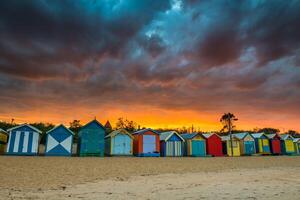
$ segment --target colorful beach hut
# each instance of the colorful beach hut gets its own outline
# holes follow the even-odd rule
[[[80,129],[78,136],[79,137],[78,142],[79,155],[82,156],[104,156],[105,147],[104,143],[105,143],[104,139],[105,135],[105,127],[99,122],[95,119],[84,126]]]
[[[252,155],[256,153],[255,148],[255,141],[253,137],[249,133],[245,132],[243,133],[239,133],[233,134],[235,137],[239,139],[240,147],[240,151],[241,155]]]
[[[46,156],[71,156],[72,154],[72,149],[74,133],[63,125],[61,124],[48,131],[46,134],[46,138],[45,153]]]
[[[36,128],[28,124],[24,124],[8,129],[9,136],[6,154],[11,155],[37,155],[38,153],[38,148],[42,132]]]
[[[181,134],[181,138],[182,136],[185,141],[184,146],[184,155],[187,156],[199,157],[200,156],[206,156],[206,139],[201,134],[197,133],[187,133],[185,134]]]
[[[133,145],[133,149],[134,155],[142,157],[159,157],[160,155],[160,143],[159,134],[155,131],[151,129],[144,129],[133,133],[134,140]]]
[[[295,152],[298,154],[300,154],[300,138],[296,138],[292,141],[294,142]]]
[[[185,140],[181,137],[179,133],[175,131],[167,131],[169,132],[164,132],[160,133],[160,142],[161,156],[166,157],[179,157],[184,155],[184,144]]]
[[[205,133],[207,134],[202,134],[206,139],[206,151],[207,155],[216,156],[223,156],[222,143],[221,137],[218,135],[214,133]]]
[[[114,156],[132,156],[133,154],[133,137],[129,132],[124,129],[120,129],[112,132],[105,137],[105,152],[107,155]]]
[[[5,151],[8,138],[8,133],[4,130],[0,128],[0,154],[4,154]]]
[[[281,154],[281,139],[279,135],[277,134],[267,134],[267,136],[269,140],[270,147],[271,153],[275,155],[277,154],[277,155]]]
[[[269,140],[267,136],[263,133],[254,133],[253,135],[252,133],[252,137],[255,139],[255,143],[256,153],[263,154],[270,154],[271,151],[270,150]]]
[[[224,155],[233,156],[239,156],[241,155],[240,146],[240,140],[236,137],[233,134],[232,137],[232,145],[231,143],[230,136],[221,136],[222,141],[223,153]]]
[[[293,143],[294,138],[291,135],[287,134],[281,134],[279,135],[281,138],[281,145],[282,153],[284,154],[291,155],[289,154],[294,154],[296,152],[295,150],[294,141]]]

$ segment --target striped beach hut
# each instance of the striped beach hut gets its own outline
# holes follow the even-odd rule
[[[181,137],[179,133],[175,131],[167,131],[169,132],[164,132],[160,133],[160,136],[161,156],[166,157],[178,157],[183,156],[184,152],[184,150],[183,148],[185,140]]]
[[[295,148],[295,152],[298,154],[300,154],[300,138],[296,138],[293,140]]]
[[[222,141],[223,153],[224,155],[233,156],[239,156],[241,155],[240,146],[240,139],[232,135],[232,145],[231,144],[230,136],[221,136]],[[232,146],[232,148],[230,147]]]
[[[160,143],[159,134],[155,131],[151,129],[144,129],[133,133],[134,140],[133,145],[133,151],[135,156],[144,157],[159,157],[160,155]]]
[[[220,136],[214,133],[205,133],[207,134],[202,134],[206,139],[206,151],[207,155],[216,156],[223,156],[222,141]]]
[[[0,154],[4,154],[5,151],[8,138],[8,133],[4,130],[0,128]]]
[[[74,133],[63,125],[61,124],[48,131],[46,134],[46,138],[45,155],[48,156],[71,156],[72,152],[72,148],[73,142]]]
[[[79,155],[82,156],[104,156],[105,146],[105,139],[104,141],[105,133],[105,128],[100,122],[95,119],[82,127],[79,132],[78,137],[78,143]]]
[[[112,132],[105,137],[105,152],[107,155],[114,156],[116,155],[121,156],[129,156],[133,155],[133,137],[129,132],[124,129],[120,129]]]
[[[269,140],[267,136],[263,133],[254,133],[253,135],[252,133],[252,137],[255,139],[255,143],[256,153],[263,154],[269,154],[271,153],[270,149]]]
[[[279,135],[277,134],[267,134],[267,136],[269,140],[271,153],[275,155],[281,154],[282,153],[281,150],[281,139]]]
[[[7,130],[9,134],[8,144],[7,147],[6,154],[11,155],[37,155],[38,153],[38,148],[42,132],[36,128],[28,124],[24,124],[17,126]]]
[[[187,156],[199,157],[200,156],[206,156],[206,140],[201,134],[197,133],[187,133],[185,134],[181,134],[181,138],[182,136],[185,141],[184,146],[184,155]]]
[[[287,134],[282,134],[278,135],[281,137],[281,147],[282,153],[287,155],[294,154],[295,154],[296,151],[295,150],[294,141],[293,143],[294,138],[291,135]]]
[[[241,155],[252,155],[256,153],[255,148],[255,141],[253,137],[249,133],[245,132],[243,133],[239,133],[233,134],[235,137],[239,139],[240,147],[240,151]]]

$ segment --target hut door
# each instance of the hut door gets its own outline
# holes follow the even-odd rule
[[[156,151],[156,136],[154,135],[144,135],[143,138],[143,153],[152,153]]]
[[[253,154],[254,152],[254,142],[250,141],[245,141],[245,154]]]

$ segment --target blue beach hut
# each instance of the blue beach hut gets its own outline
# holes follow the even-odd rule
[[[184,155],[187,156],[198,157],[202,156],[206,156],[206,139],[201,134],[195,133],[187,133],[185,134],[181,134],[181,137],[185,140],[184,147]]]
[[[45,155],[48,156],[71,156],[72,152],[72,148],[74,133],[63,125],[62,124],[58,126],[57,126],[50,130],[46,133],[46,144]]]
[[[37,155],[38,153],[38,148],[42,132],[36,128],[28,124],[24,124],[17,126],[7,130],[9,134],[9,138],[7,146],[6,154],[11,155]]]
[[[95,119],[82,127],[79,132],[78,137],[79,137],[78,142],[79,155],[82,156],[104,156],[105,147],[105,143],[104,139],[105,135],[105,127],[99,122]]]
[[[174,131],[170,131],[166,132],[160,133],[160,137],[161,155],[162,156],[178,157],[183,156],[184,152],[183,146],[185,141],[180,135],[178,132]]]
[[[124,129],[120,129],[112,132],[105,137],[105,152],[107,155],[114,156],[132,156],[133,154],[133,137],[129,132]]]

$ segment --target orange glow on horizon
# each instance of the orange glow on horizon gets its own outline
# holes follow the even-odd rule
[[[104,109],[84,108],[82,107],[74,109],[71,108],[62,110],[55,108],[42,109],[43,113],[40,109],[36,109],[21,113],[15,112],[14,116],[0,115],[0,120],[9,121],[14,118],[16,123],[48,122],[57,125],[62,123],[68,126],[70,122],[76,119],[80,120],[82,125],[95,118],[104,124],[108,119],[114,128],[119,117],[123,117],[124,119],[133,120],[142,127],[152,128],[155,129],[160,128],[173,129],[185,127],[194,127],[194,130],[207,132],[214,131],[220,131],[223,125],[218,121],[223,113],[203,113],[185,110],[169,110],[143,106],[139,106],[119,108],[109,106]],[[237,130],[252,130],[255,128],[260,128],[269,127],[278,128],[282,132],[292,129],[293,130],[299,131],[296,121],[289,120],[273,119],[263,120],[254,118],[250,119],[238,113],[233,113],[240,119],[236,123]]]

